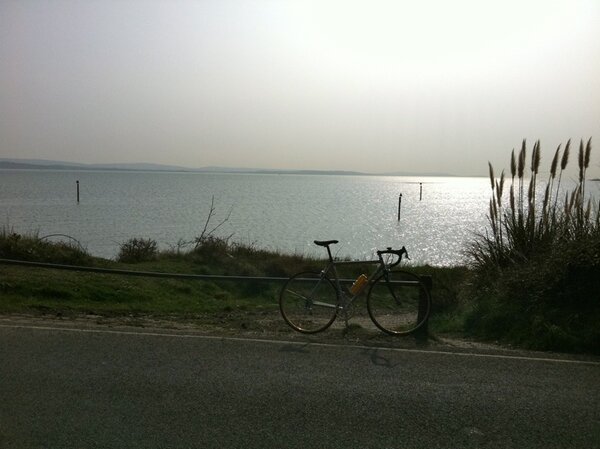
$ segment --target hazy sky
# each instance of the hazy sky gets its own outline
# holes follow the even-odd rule
[[[546,165],[557,145],[567,140],[594,137],[593,176],[600,175],[600,0],[508,0],[320,1],[293,0],[120,1],[0,0],[0,157],[53,159],[87,163],[146,162],[198,167],[212,165],[239,167],[446,172],[456,174],[486,174],[488,159],[499,168],[508,166],[510,151],[526,137],[531,143],[539,137]]]

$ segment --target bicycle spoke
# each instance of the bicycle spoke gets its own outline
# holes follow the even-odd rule
[[[418,277],[410,273],[401,271],[390,271],[375,281],[370,290],[367,302],[368,311],[374,323],[383,331],[390,334],[405,335],[411,333],[423,325],[428,316],[430,308],[430,300],[429,293]]]
[[[281,293],[279,302],[281,314],[286,322],[294,329],[301,332],[312,333],[326,329],[335,320],[337,305],[337,295],[334,285],[326,278],[322,278],[320,273],[299,273],[288,280]]]

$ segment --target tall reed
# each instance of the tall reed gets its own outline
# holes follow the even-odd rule
[[[586,173],[589,166],[591,154],[591,137],[584,146],[583,139],[580,143],[578,157],[578,179],[576,187],[571,191],[565,192],[562,206],[560,203],[562,195],[561,182],[569,160],[570,139],[561,155],[561,145],[556,149],[551,163],[548,178],[542,198],[538,193],[541,158],[541,146],[539,140],[534,143],[531,154],[529,170],[526,166],[527,156],[527,145],[524,139],[517,158],[513,149],[510,162],[511,180],[508,201],[505,205],[504,194],[505,175],[503,170],[498,180],[494,177],[494,167],[489,163],[489,173],[492,192],[489,207],[489,219],[491,234],[481,235],[468,250],[477,265],[491,264],[501,266],[529,259],[533,254],[547,249],[553,245],[578,239],[592,232],[597,232],[600,219],[600,206],[592,204],[591,198],[585,198]],[[528,170],[530,179],[525,179]]]
[[[464,323],[465,332],[473,335],[538,349],[569,350],[600,352],[600,295],[600,204],[586,193],[586,176],[591,156],[591,138],[586,143],[580,142],[577,156],[578,172],[574,187],[565,190],[563,179],[566,173],[571,145],[570,141],[554,150],[547,178],[541,179],[541,146],[539,141],[535,141],[529,158],[525,139],[519,152],[512,151],[510,163],[510,182],[507,199],[504,193],[504,172],[496,179],[492,164],[488,165],[492,192],[489,205],[489,230],[475,238],[466,252],[473,258],[466,295],[468,309]]]

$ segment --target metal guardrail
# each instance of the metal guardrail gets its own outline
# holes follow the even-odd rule
[[[140,271],[117,269],[94,267],[80,266],[37,262],[6,259],[0,259],[0,264],[24,266],[42,268],[72,271],[87,272],[145,277],[164,278],[206,280],[229,281],[265,281],[269,282],[276,281],[286,281],[288,277],[229,276],[225,275],[208,275],[192,274],[172,273],[145,271]]]
[[[129,270],[93,267],[69,265],[7,259],[0,259],[0,264],[63,270],[69,271],[90,272],[104,274],[110,274],[131,276],[146,277],[200,280],[225,281],[239,281],[262,282],[286,282],[290,277],[243,276],[215,275],[187,274]],[[353,283],[356,279],[338,279],[342,283]],[[420,276],[430,288],[426,278],[431,278],[428,276]],[[310,281],[315,279],[308,278],[305,280]]]

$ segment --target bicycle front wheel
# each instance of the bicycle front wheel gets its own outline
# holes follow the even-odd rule
[[[279,299],[280,310],[283,318],[294,330],[305,333],[314,333],[324,330],[330,326],[336,318],[337,308],[337,292],[332,282],[320,273],[310,272],[301,272],[290,278],[282,288]]]
[[[403,271],[390,271],[383,274],[372,284],[367,297],[367,309],[372,320],[379,329],[389,334],[398,335],[407,335],[417,330],[427,321],[431,307],[431,300],[429,291],[419,277],[411,273]]]

